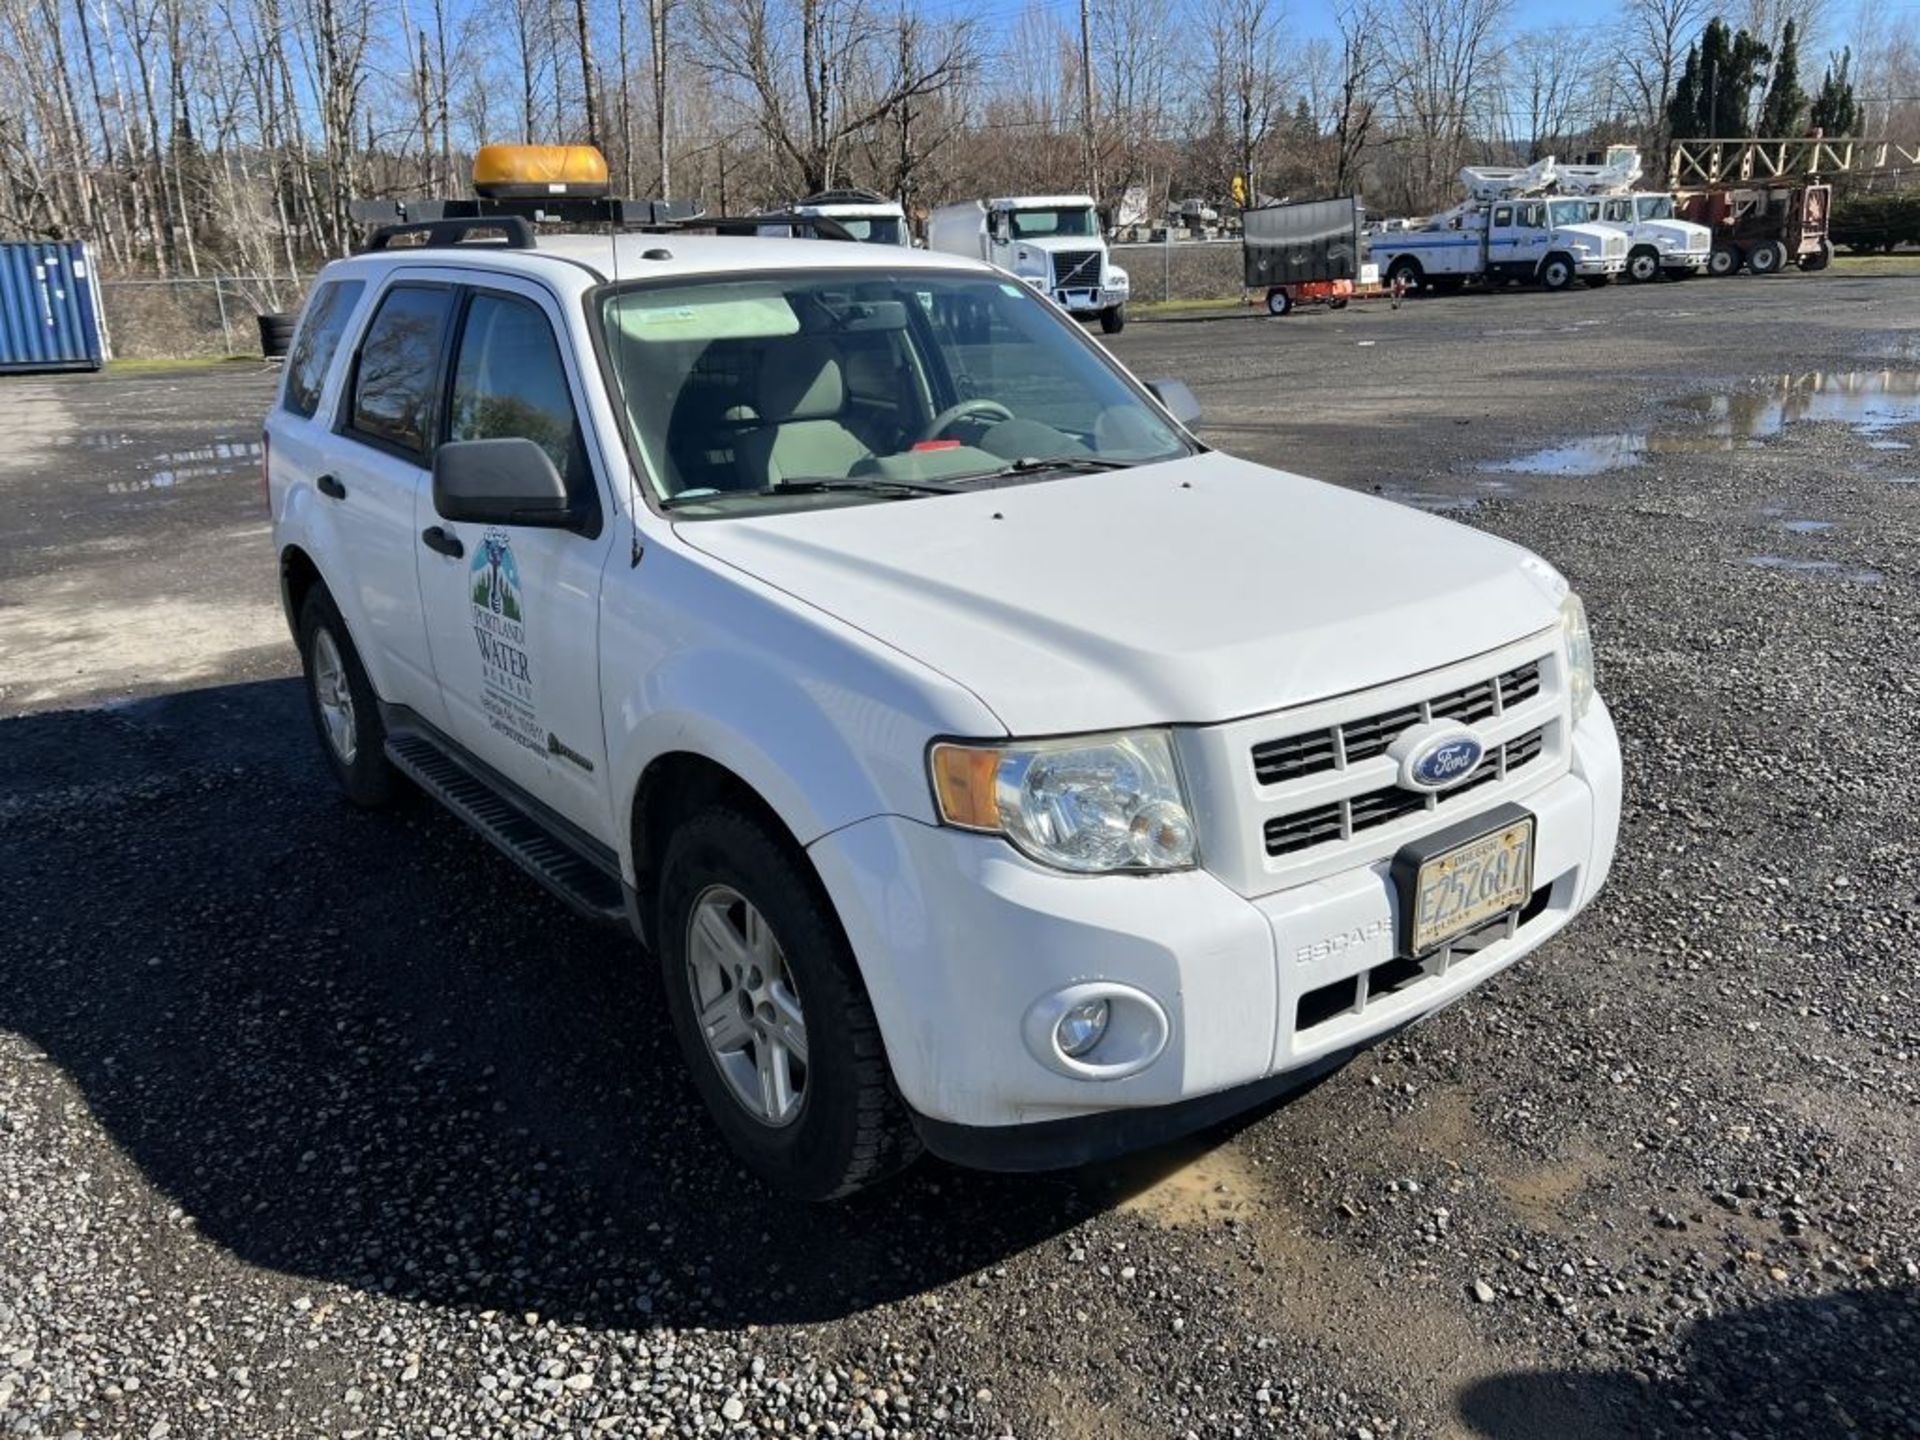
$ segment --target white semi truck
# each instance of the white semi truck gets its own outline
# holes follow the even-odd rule
[[[1388,281],[1412,290],[1458,286],[1472,281],[1538,283],[1550,290],[1566,290],[1578,280],[1598,287],[1624,272],[1629,242],[1621,231],[1588,222],[1585,199],[1550,195],[1559,172],[1552,156],[1524,169],[1469,167],[1459,172],[1470,198],[1413,230],[1382,230],[1371,235],[1371,254]]]
[[[841,189],[820,192],[797,201],[778,212],[781,216],[816,218],[832,221],[857,242],[910,247],[913,242],[905,211],[899,203],[875,192],[861,189]],[[771,222],[759,227],[759,235],[772,238],[812,233],[808,226],[788,220]]]
[[[1635,283],[1645,283],[1661,277],[1686,278],[1709,271],[1712,233],[1708,227],[1677,218],[1672,195],[1635,188],[1643,172],[1637,149],[1629,146],[1613,147],[1602,166],[1559,166],[1555,184],[1561,193],[1585,197],[1588,221],[1620,230],[1628,239],[1625,278]]]
[[[1084,194],[1000,197],[945,206],[933,211],[927,222],[927,242],[930,249],[989,261],[1046,295],[1077,317],[1098,316],[1104,333],[1123,330],[1130,283],[1127,273],[1112,262],[1093,200]]]

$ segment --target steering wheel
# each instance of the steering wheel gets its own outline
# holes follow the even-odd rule
[[[957,421],[968,416],[978,416],[1004,422],[1015,418],[1012,411],[997,401],[982,396],[963,400],[948,407],[935,416],[923,431],[920,439],[927,441],[943,438],[944,432]]]

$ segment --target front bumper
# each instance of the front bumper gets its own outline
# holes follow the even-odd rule
[[[1575,274],[1581,277],[1604,276],[1615,276],[1623,273],[1626,265],[1625,256],[1608,258],[1588,257],[1576,257],[1574,263]]]
[[[1707,271],[1711,256],[1709,251],[1697,252],[1663,252],[1660,257],[1661,268],[1668,272],[1691,273],[1703,273]]]
[[[1362,978],[1393,967],[1398,903],[1386,864],[1368,865],[1249,900],[1205,870],[1150,877],[1066,875],[1034,864],[997,839],[881,815],[824,836],[810,850],[860,963],[899,1088],[932,1148],[967,1162],[1027,1167],[1076,1163],[1211,1122],[1308,1078],[1456,998],[1537,947],[1587,904],[1606,877],[1617,837],[1621,784],[1619,745],[1604,704],[1597,701],[1573,737],[1572,769],[1520,798],[1536,818],[1535,899],[1519,928],[1431,974],[1375,992]],[[1090,987],[1115,994],[1115,1013],[1141,1017],[1118,1064],[1077,1064],[1048,1051],[1032,1018],[1063,992]],[[1328,1013],[1323,997],[1343,987],[1362,1001]],[[1156,1120],[1125,1115],[1180,1106]]]
[[[1073,314],[1078,315],[1095,314],[1108,309],[1124,305],[1128,298],[1128,291],[1107,289],[1055,290],[1052,295],[1056,302]]]

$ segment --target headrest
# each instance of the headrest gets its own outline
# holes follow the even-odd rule
[[[816,339],[797,339],[775,348],[770,346],[762,362],[759,384],[759,411],[763,423],[771,424],[838,416],[844,404],[844,387],[840,362],[832,348]]]

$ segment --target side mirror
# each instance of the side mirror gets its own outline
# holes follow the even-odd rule
[[[573,504],[565,482],[546,451],[528,438],[504,438],[448,442],[439,446],[434,455],[432,483],[434,507],[442,518],[453,521],[545,528],[575,528],[586,518]]]
[[[1186,383],[1175,378],[1147,382],[1147,388],[1168,412],[1181,426],[1190,429],[1200,421],[1203,412],[1200,403]]]

